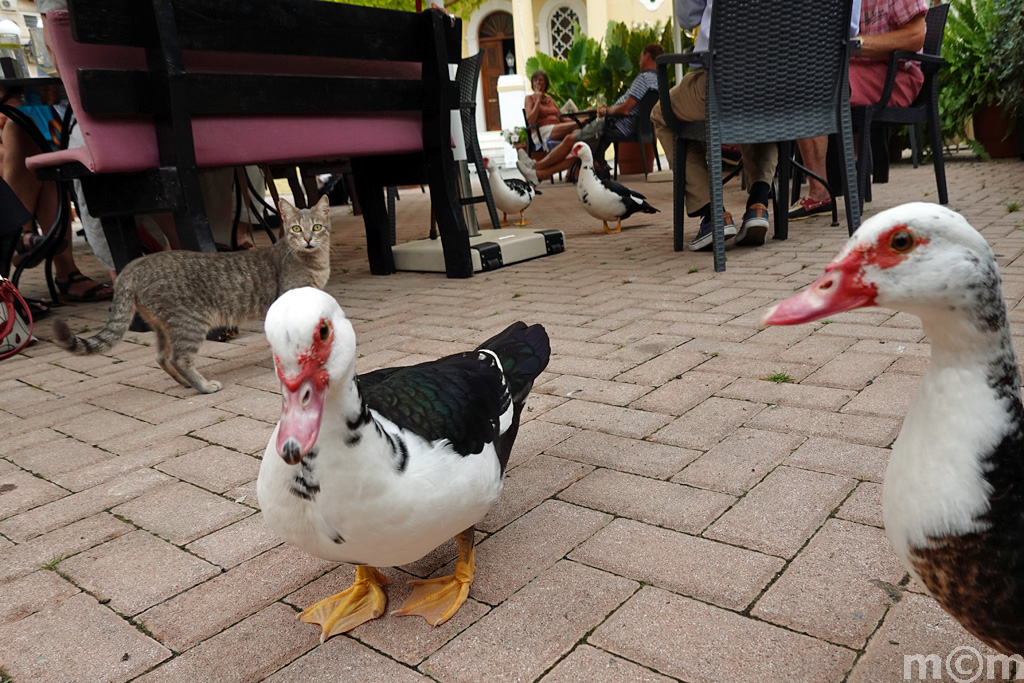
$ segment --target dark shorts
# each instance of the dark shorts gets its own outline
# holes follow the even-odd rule
[[[579,132],[574,135],[577,141],[585,142],[592,146],[596,145],[602,134],[605,128],[607,119],[604,117],[598,117],[581,128]]]

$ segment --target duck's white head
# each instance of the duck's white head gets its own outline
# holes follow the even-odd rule
[[[797,324],[817,320],[830,315],[862,307],[879,305],[916,314],[928,323],[930,318],[970,308],[982,327],[992,313],[988,308],[1003,306],[998,268],[992,251],[983,236],[959,214],[940,205],[925,203],[909,203],[882,212],[863,223],[840,253],[826,268],[826,273],[806,289],[772,307],[761,318],[761,326]]]
[[[593,165],[593,154],[589,145],[582,142],[578,142],[571,148],[569,156],[579,157],[584,165]]]
[[[296,464],[314,447],[319,433],[326,397],[332,382],[339,382],[352,373],[355,356],[355,334],[341,307],[332,296],[316,288],[305,287],[287,291],[272,304],[266,316],[265,333],[273,351],[276,370],[281,383],[283,403],[276,444],[277,451],[288,464]]]

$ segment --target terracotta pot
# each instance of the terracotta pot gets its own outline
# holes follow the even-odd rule
[[[634,142],[628,143],[620,143],[618,150],[619,175],[641,174],[645,172],[643,166],[641,158],[639,144]],[[653,144],[647,144],[645,152],[647,163],[647,172],[653,171],[654,161],[655,152]]]
[[[975,138],[984,148],[992,158],[1009,158],[1017,155],[1017,142],[1016,137],[1018,133],[1015,120],[1004,114],[1000,106],[992,104],[975,110],[973,117],[974,134]]]

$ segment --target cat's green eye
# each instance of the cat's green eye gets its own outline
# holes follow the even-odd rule
[[[300,225],[295,225],[293,226],[292,227],[292,231],[297,233],[301,233],[302,229]]]
[[[323,226],[320,224],[315,224],[311,227],[314,232],[322,230]]]

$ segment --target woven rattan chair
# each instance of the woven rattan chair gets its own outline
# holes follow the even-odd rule
[[[461,121],[468,160],[473,163],[477,171],[483,195],[463,197],[461,201],[463,205],[485,202],[494,230],[501,227],[480,148],[476,124],[476,94],[479,77],[482,53],[478,52],[473,56],[462,59],[458,67],[455,80],[459,89]]]
[[[926,36],[922,52],[894,51],[890,56],[887,77],[879,103],[869,106],[853,107],[851,111],[854,128],[859,131],[859,156],[857,161],[858,185],[862,202],[871,200],[871,172],[875,165],[873,145],[869,144],[872,126],[876,124],[908,125],[916,127],[927,122],[931,142],[933,162],[940,204],[948,204],[948,196],[944,165],[942,136],[938,108],[938,96],[939,92],[938,73],[945,61],[940,55],[945,26],[950,5],[946,3],[929,8],[926,15]],[[888,105],[901,59],[919,62],[925,78],[920,92],[914,102],[906,107],[893,107]],[[882,160],[881,167],[887,169],[887,160]]]
[[[686,145],[691,141],[702,141],[706,147],[711,188],[715,271],[725,271],[725,254],[722,186],[721,182],[721,143],[780,142],[780,151],[774,202],[775,239],[788,238],[788,191],[792,140],[836,133],[841,139],[843,183],[847,187],[846,206],[850,235],[859,225],[859,207],[855,183],[846,182],[855,178],[853,141],[848,94],[850,3],[846,0],[794,0],[784,3],[755,3],[748,0],[714,0],[709,50],[696,53],[663,55],[657,59],[660,98],[664,120],[674,134],[674,249],[683,250],[683,235]],[[673,63],[699,63],[707,70],[706,122],[679,121],[670,108],[667,66]],[[765,41],[765,36],[771,36],[770,46]]]

